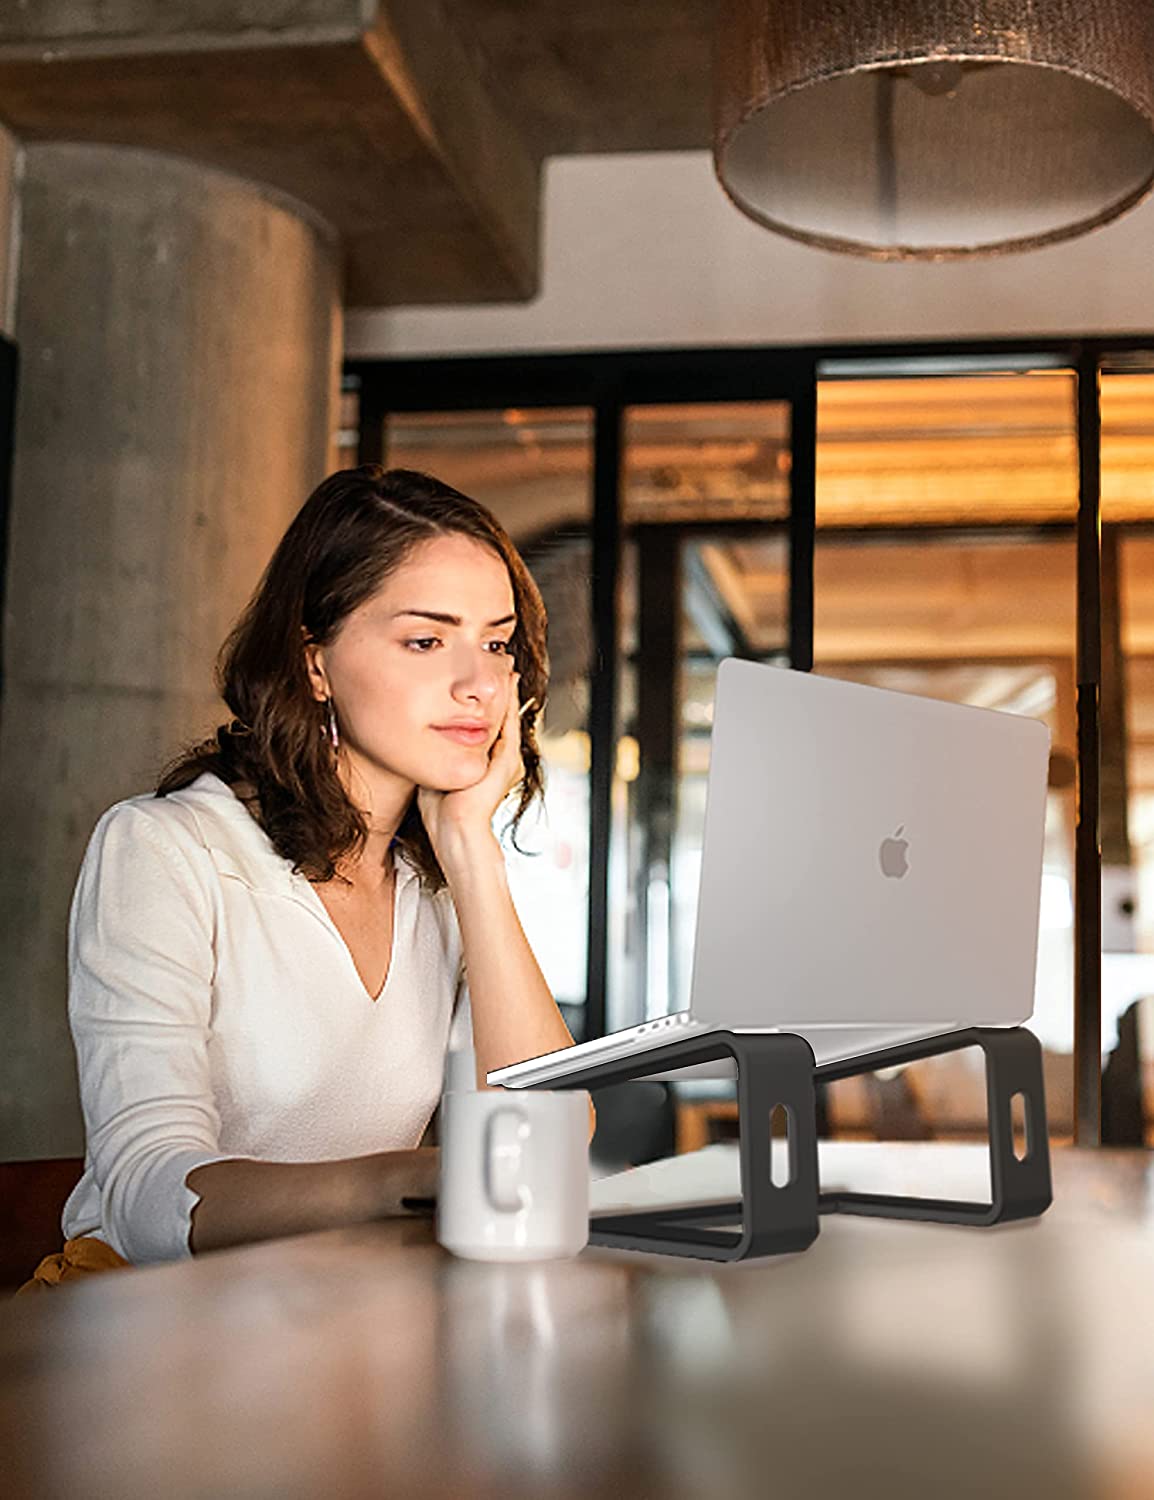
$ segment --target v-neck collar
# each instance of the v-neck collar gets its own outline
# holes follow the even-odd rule
[[[420,878],[417,869],[405,858],[396,842],[392,846],[394,873],[393,938],[388,969],[379,994],[372,997],[360,977],[350,949],[309,878],[293,869],[291,862],[278,853],[267,834],[225,781],[207,771],[181,791],[170,794],[175,799],[187,800],[193,810],[204,844],[220,873],[243,882],[252,889],[293,900],[320,920],[338,943],[361,994],[375,1004],[384,996],[394,969],[403,893]]]
[[[395,844],[391,846],[394,874],[392,924],[389,960],[381,986],[376,996],[370,993],[361,977],[351,950],[312,882],[302,877],[305,889],[301,895],[323,922],[340,945],[357,987],[363,996],[375,1005],[382,999],[389,985],[396,967],[397,941],[402,890],[417,874],[403,857]]]

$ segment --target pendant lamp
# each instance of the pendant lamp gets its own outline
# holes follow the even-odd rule
[[[1154,181],[1154,0],[721,0],[716,65],[714,164],[723,189],[744,213],[769,228],[812,245],[882,259],[947,259],[1025,250],[1075,236],[1115,218],[1143,199]]]

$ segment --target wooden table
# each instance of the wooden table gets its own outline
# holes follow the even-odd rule
[[[0,1490],[9,1500],[57,1495],[72,1500],[336,1500],[368,1496],[555,1500],[804,1497],[1055,1500],[1146,1500],[1154,1494],[1154,1169],[1148,1152],[1057,1153],[1055,1207],[1040,1221],[988,1230],[829,1217],[810,1251],[767,1262],[725,1265],[591,1248],[575,1260],[516,1267],[453,1260],[434,1243],[429,1223],[409,1220],[249,1247],[170,1266],[114,1274],[0,1307]],[[894,1191],[981,1175],[981,1154],[964,1147],[837,1145],[826,1149],[822,1178]],[[602,1204],[729,1193],[733,1150],[721,1146],[595,1187]]]

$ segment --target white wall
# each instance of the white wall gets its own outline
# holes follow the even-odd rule
[[[751,223],[729,203],[714,180],[709,152],[685,152],[554,158],[545,172],[543,290],[532,304],[352,311],[347,319],[346,352],[350,357],[522,350],[892,340],[1044,334],[1154,331],[1154,199],[1112,225],[1064,245],[1020,255],[961,263],[882,264],[801,246]]]

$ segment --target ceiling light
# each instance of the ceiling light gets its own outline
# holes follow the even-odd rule
[[[1154,6],[1147,0],[753,0],[723,0],[718,34],[714,158],[721,185],[741,210],[764,226],[813,245],[883,259],[944,259],[1029,249],[1077,235],[1113,219],[1141,200],[1154,182]]]

